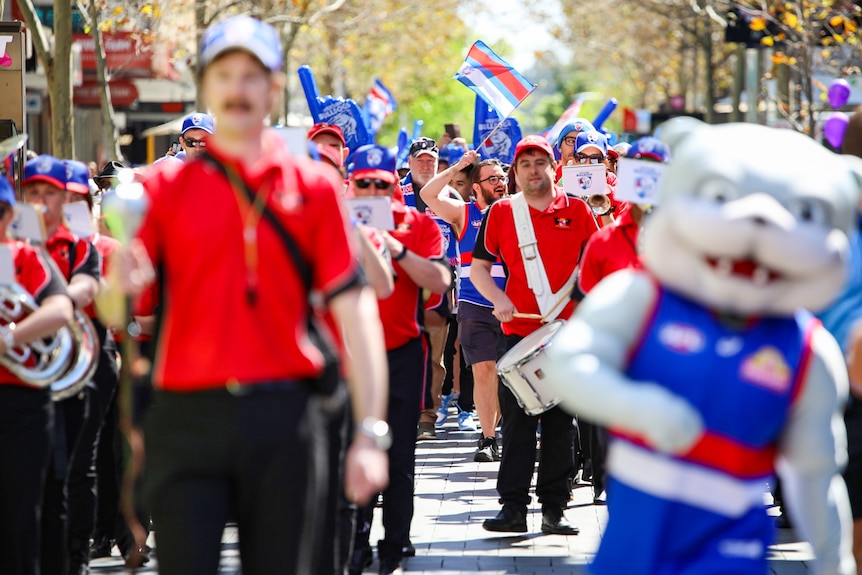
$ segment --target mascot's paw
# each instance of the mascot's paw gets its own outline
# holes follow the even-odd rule
[[[669,453],[683,453],[688,451],[702,435],[704,425],[699,412],[683,399],[656,385],[645,385],[640,388],[641,396],[637,402],[639,409],[633,422],[637,426],[637,430],[655,449]]]

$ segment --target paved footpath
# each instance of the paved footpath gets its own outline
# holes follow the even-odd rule
[[[566,513],[567,518],[579,527],[582,532],[577,536],[544,535],[540,532],[541,518],[540,506],[534,502],[528,515],[528,533],[507,535],[487,532],[481,526],[483,520],[495,516],[499,509],[495,487],[498,463],[474,463],[473,458],[478,434],[461,433],[453,421],[438,430],[438,440],[419,442],[417,447],[415,515],[412,526],[412,540],[418,554],[404,561],[404,573],[415,575],[430,573],[441,575],[471,574],[494,575],[512,574],[539,575],[558,573],[587,575],[586,566],[598,546],[607,515],[606,507],[592,505],[592,488],[585,484],[578,487]],[[812,557],[807,544],[799,543],[792,530],[778,530],[778,543],[771,548],[771,573],[777,575],[800,575],[808,573],[807,561]],[[240,573],[235,529],[225,531],[221,573],[228,574]],[[93,560],[90,573],[97,575],[124,573],[116,547],[112,558]],[[380,522],[381,510],[377,509],[370,541],[375,542],[382,536]],[[147,574],[157,573],[157,548],[154,560],[136,573]],[[365,573],[377,573],[377,559]],[[645,521],[642,529],[649,529],[649,522]]]

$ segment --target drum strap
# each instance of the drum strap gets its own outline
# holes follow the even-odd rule
[[[547,322],[556,318],[565,306],[560,304],[565,299],[569,297],[577,275],[577,266],[558,292],[552,292],[544,265],[539,250],[530,214],[530,208],[522,192],[511,197],[512,211],[520,249],[529,287],[534,293],[543,321]]]

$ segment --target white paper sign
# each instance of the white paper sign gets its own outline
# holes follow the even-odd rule
[[[374,196],[372,197],[350,198],[346,199],[347,205],[352,215],[357,222],[381,230],[394,230],[394,221],[391,206],[391,198],[387,196]]]
[[[12,223],[9,231],[11,236],[17,239],[30,241],[37,244],[43,244],[46,240],[46,233],[42,213],[35,207],[31,205],[19,202],[15,207],[15,218]]]
[[[618,180],[615,195],[616,199],[638,204],[658,205],[658,191],[660,180],[667,168],[667,164],[647,160],[628,158],[620,158],[617,167],[617,174]]]
[[[9,246],[5,244],[0,244],[0,285],[10,285],[15,282],[15,268],[11,250]]]
[[[72,233],[83,239],[89,239],[95,232],[92,218],[88,206],[85,202],[72,202],[64,205],[64,218],[67,226]]]
[[[563,166],[563,184],[564,190],[567,194],[582,197],[587,197],[596,194],[603,195],[607,193],[606,184],[606,168],[604,164],[588,164],[584,165]]]

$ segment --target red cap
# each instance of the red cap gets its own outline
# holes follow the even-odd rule
[[[343,146],[346,146],[346,140],[340,127],[336,125],[323,122],[319,122],[310,128],[307,135],[307,139],[311,140],[316,136],[322,133],[329,133],[339,138]]]
[[[528,149],[538,149],[543,151],[549,155],[553,160],[554,154],[551,145],[546,138],[536,135],[528,135],[519,141],[516,146],[512,164],[514,165],[517,161],[518,156]]]

